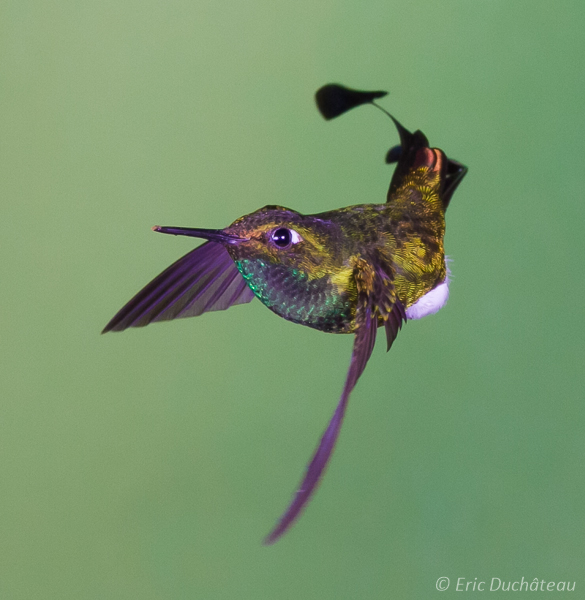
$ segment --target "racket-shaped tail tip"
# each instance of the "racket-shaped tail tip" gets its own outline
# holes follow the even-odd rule
[[[386,96],[388,92],[382,91],[363,91],[351,89],[338,84],[328,84],[318,89],[315,95],[315,98],[318,109],[323,117],[327,120],[332,119],[344,113],[353,108],[364,104],[371,103],[376,99]]]

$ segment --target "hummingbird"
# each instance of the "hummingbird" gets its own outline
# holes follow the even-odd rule
[[[337,84],[327,84],[314,94],[318,110],[327,121],[359,106],[371,104],[389,116],[398,131],[400,142],[386,153],[385,162],[396,165],[384,203],[359,204],[308,216],[280,205],[269,205],[237,219],[223,230],[162,226],[152,227],[155,232],[199,238],[207,241],[171,265],[134,296],[107,324],[102,333],[147,325],[155,322],[195,316],[252,301],[256,297],[281,318],[325,332],[354,335],[350,364],[340,399],[288,507],[264,541],[269,545],[278,540],[296,520],[316,489],[336,444],[350,395],[365,367],[374,347],[378,328],[383,327],[388,351],[405,321],[434,314],[446,304],[449,294],[449,279],[444,249],[445,213],[454,192],[467,172],[466,167],[430,145],[425,135],[418,129],[412,133],[375,101],[387,95],[385,91],[360,91]]]

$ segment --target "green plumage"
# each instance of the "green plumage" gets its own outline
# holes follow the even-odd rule
[[[430,147],[426,138],[420,131],[411,133],[391,117],[399,132],[401,144],[388,152],[386,161],[397,163],[385,203],[363,204],[312,215],[304,215],[280,206],[268,206],[240,218],[222,231],[173,227],[155,227],[159,232],[204,238],[208,241],[181,258],[155,278],[116,314],[103,331],[120,331],[158,321],[198,315],[251,301],[254,296],[275,313],[289,321],[331,333],[355,333],[352,357],[340,401],[290,505],[266,541],[272,544],[286,531],[299,515],[319,481],[335,445],[349,397],[373,350],[378,326],[384,326],[388,350],[406,318],[418,318],[437,310],[446,302],[447,287],[444,249],[445,213],[453,193],[465,174],[466,168],[447,157],[441,150]],[[383,96],[385,92],[363,92],[331,84],[318,90],[316,97],[319,110],[327,120]]]
[[[266,306],[287,320],[328,332],[338,332],[344,330],[348,321],[352,318],[352,306],[347,293],[340,293],[330,284],[327,276],[309,280],[307,272],[297,269],[291,269],[276,265],[264,260],[246,258],[241,260],[236,260],[235,264],[254,293]]]
[[[425,164],[412,171],[386,204],[371,204],[357,205],[314,215],[304,215],[283,207],[268,206],[237,220],[225,230],[230,235],[244,238],[248,241],[229,246],[228,251],[253,292],[266,306],[283,318],[327,332],[350,333],[355,330],[355,316],[358,301],[355,274],[360,259],[375,264],[391,275],[398,299],[406,309],[445,279],[446,273],[443,245],[444,226],[444,208],[440,198],[440,171],[431,164]],[[283,228],[298,233],[299,241],[283,249],[270,242],[274,231]],[[428,150],[427,162],[442,160],[442,151]]]

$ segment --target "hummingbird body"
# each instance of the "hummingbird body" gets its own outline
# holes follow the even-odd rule
[[[255,295],[269,308],[285,319],[327,332],[338,333],[354,333],[356,326],[357,290],[354,275],[359,261],[374,257],[393,278],[396,295],[406,310],[446,278],[443,238],[445,229],[444,210],[439,193],[441,159],[428,151],[436,161],[432,169],[427,165],[418,167],[396,192],[392,203],[357,205],[313,215],[302,215],[284,207],[268,206],[237,220],[224,231],[234,235],[248,238],[253,242],[229,246],[228,252]],[[275,230],[284,227],[299,233],[301,240],[284,251],[270,244],[266,238]]]
[[[445,302],[448,294],[447,271],[444,252],[445,212],[454,191],[467,171],[464,166],[450,159],[438,148],[430,148],[426,137],[419,130],[412,134],[390,115],[398,130],[402,144],[388,151],[386,163],[397,163],[385,204],[360,204],[313,215],[304,215],[282,206],[268,206],[239,218],[222,231],[173,227],[155,227],[156,232],[203,237],[208,241],[174,263],[137,294],[108,324],[103,331],[119,331],[157,321],[197,315],[251,301],[254,296],[274,312],[287,320],[326,332],[355,335],[352,359],[340,401],[290,505],[266,541],[272,544],[286,531],[299,515],[318,483],[335,445],[349,397],[372,352],[378,327],[385,327],[388,350],[405,320],[436,312]],[[331,84],[320,89],[316,95],[318,108],[327,120],[361,104],[371,103],[386,112],[373,101],[386,92],[362,92]]]

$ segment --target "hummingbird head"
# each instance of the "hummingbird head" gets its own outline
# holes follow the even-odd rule
[[[302,214],[281,206],[267,206],[238,219],[223,231],[226,235],[236,237],[242,241],[227,245],[227,250],[250,287],[261,301],[279,315],[295,322],[327,330],[338,330],[346,326],[348,317],[352,310],[351,302],[354,295],[349,287],[351,269],[345,264],[342,249],[342,232],[337,224],[329,220]]]
[[[226,246],[234,261],[262,261],[280,267],[302,272],[308,277],[317,277],[322,265],[331,261],[335,252],[335,245],[333,241],[338,230],[337,226],[330,221],[304,215],[290,209],[279,206],[266,206],[235,221],[223,231],[229,237],[237,238],[242,241]]]
[[[352,311],[351,304],[354,294],[350,281],[352,269],[344,263],[342,248],[342,233],[337,223],[314,216],[305,215],[281,206],[267,206],[240,218],[222,230],[213,230],[160,227],[154,229],[160,232],[204,238],[224,245],[242,275],[257,297],[274,312],[289,320],[322,329],[333,331],[345,327]]]

